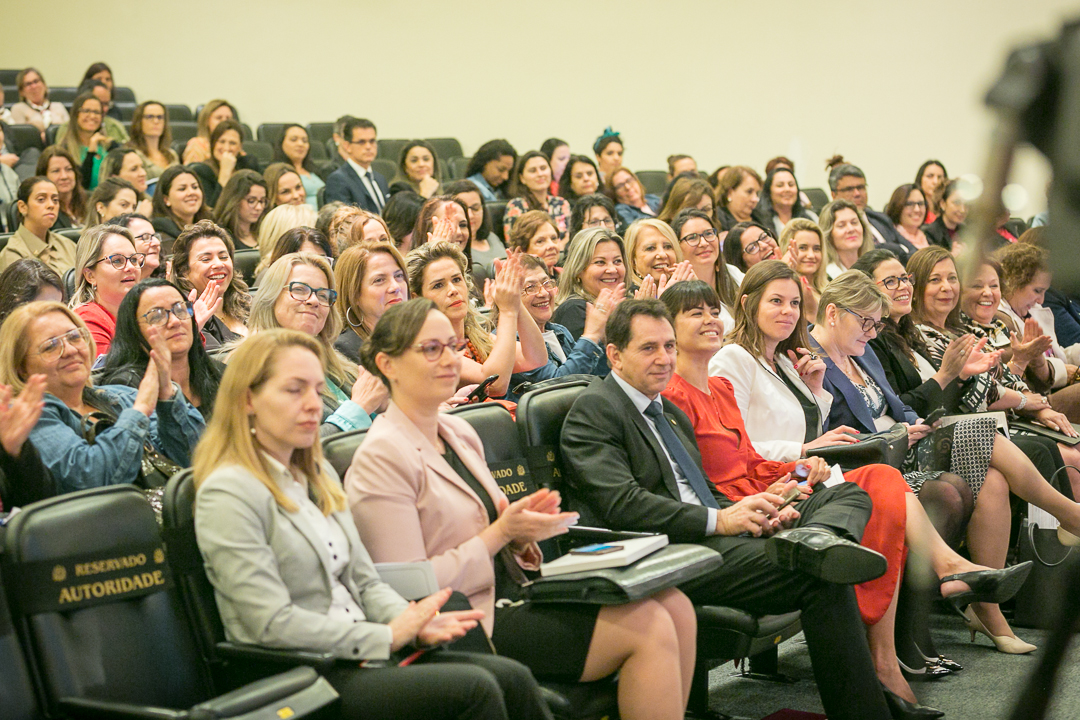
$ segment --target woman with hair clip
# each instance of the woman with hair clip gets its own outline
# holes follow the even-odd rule
[[[9,265],[0,275],[0,314],[0,323],[18,307],[34,301],[64,302],[64,288],[62,279],[59,275],[36,258],[23,258]]]
[[[518,160],[510,180],[509,191],[510,197],[503,216],[504,237],[509,237],[515,219],[529,210],[545,210],[556,222],[560,232],[560,242],[565,246],[571,211],[570,203],[562,197],[550,194],[551,172],[549,160],[541,152],[533,150],[525,153]]]
[[[34,176],[23,181],[19,186],[16,208],[22,219],[22,223],[0,251],[0,270],[22,258],[37,258],[56,273],[63,274],[74,266],[76,257],[76,244],[51,230],[60,211],[60,196],[53,182],[42,176]]]
[[[121,147],[110,150],[102,162],[99,177],[99,186],[106,180],[113,178],[123,180],[131,184],[137,196],[136,208],[130,212],[137,212],[148,217],[152,214],[152,199],[147,193],[148,185],[147,174],[141,158],[137,152],[131,148]]]
[[[390,185],[391,194],[404,190],[410,190],[426,198],[430,198],[439,193],[442,173],[438,157],[432,145],[425,140],[411,140],[403,147],[399,155],[397,173]]]
[[[129,146],[137,152],[142,162],[147,178],[157,179],[165,169],[180,162],[179,156],[172,147],[172,137],[168,114],[164,105],[156,101],[144,101],[135,108],[131,123]]]
[[[689,262],[695,277],[713,287],[721,301],[721,317],[726,327],[733,324],[733,313],[737,301],[738,285],[742,278],[741,271],[726,263],[721,252],[719,230],[714,218],[704,211],[694,208],[687,208],[680,212],[670,223],[677,238],[685,260]]]
[[[203,419],[170,380],[171,354],[161,332],[151,333],[151,359],[137,389],[124,386],[92,386],[90,372],[95,350],[93,340],[81,318],[63,304],[49,302],[33,302],[16,309],[0,327],[0,381],[17,394],[34,375],[45,375],[45,408],[29,436],[62,493],[115,484],[136,482],[140,478],[146,443],[182,467],[189,465],[189,456],[204,428]],[[91,443],[84,438],[92,412],[108,417],[112,425],[96,433]]]
[[[204,200],[204,195],[196,172],[190,167],[183,165],[174,165],[166,169],[158,179],[153,199],[153,214],[152,221],[156,230],[161,234],[164,251],[168,254],[172,251],[173,242],[185,231],[198,222],[211,219],[211,212]]]
[[[562,272],[562,268],[557,267],[560,255],[558,247],[559,232],[555,221],[545,211],[532,210],[523,214],[515,223],[507,242],[511,249],[540,259],[548,269],[549,274],[556,275]]]
[[[235,243],[242,248],[258,248],[259,227],[266,212],[268,193],[267,183],[259,173],[253,170],[242,169],[235,172],[223,188],[213,211],[214,221],[229,232]]]
[[[111,219],[111,224],[128,229],[132,236],[136,252],[145,255],[143,266],[140,275],[140,280],[156,277],[164,278],[167,274],[167,267],[162,263],[161,250],[161,236],[155,232],[150,221],[143,215],[136,213],[126,213]]]
[[[90,228],[100,224],[105,223],[120,215],[136,212],[139,199],[138,192],[132,184],[118,177],[104,179],[93,192],[88,201],[89,209],[85,221],[85,227]]]
[[[514,578],[538,567],[543,558],[537,542],[566,532],[578,514],[560,511],[559,493],[545,489],[509,504],[488,469],[480,439],[467,421],[438,411],[461,383],[466,341],[430,300],[418,298],[391,309],[381,318],[363,355],[364,364],[385,383],[392,397],[386,413],[376,420],[346,474],[345,485],[354,518],[373,559],[380,562],[431,561],[438,581],[466,594],[473,606],[484,612],[483,629],[500,655],[521,661],[539,677],[568,682],[590,682],[618,673],[619,714],[624,719],[681,720],[684,716],[695,658],[696,624],[691,603],[679,590],[669,589],[626,605],[535,604],[522,600]]]
[[[273,329],[244,342],[223,376],[218,406],[195,455],[196,535],[229,640],[263,646],[332,653],[339,660],[325,675],[341,696],[340,718],[440,720],[468,717],[483,720],[507,720],[511,716],[539,720],[550,717],[528,670],[508,659],[441,650],[410,658],[415,650],[430,648],[463,636],[484,615],[481,611],[438,612],[451,593],[446,588],[417,603],[408,603],[381,581],[359,537],[336,473],[322,456],[318,430],[322,405],[324,348],[308,334]]]
[[[75,119],[58,144],[67,150],[72,156],[80,161],[83,187],[91,191],[97,187],[100,166],[104,157],[117,143],[106,135],[102,126],[104,115],[104,109],[100,100],[91,93],[87,92],[76,97],[72,105],[72,114]]]
[[[803,286],[803,318],[808,323],[812,323],[816,313],[818,300],[828,281],[823,249],[824,243],[823,234],[816,222],[802,218],[795,218],[785,226],[779,240],[780,258],[797,273]]]
[[[829,279],[834,279],[847,270],[851,268],[861,255],[874,248],[874,242],[869,223],[864,214],[853,202],[840,198],[832,201],[822,208],[819,222],[824,238],[826,260],[827,264],[826,273]]]
[[[351,246],[342,253],[335,264],[335,273],[340,289],[337,311],[342,321],[342,331],[333,346],[352,362],[359,363],[361,347],[386,309],[409,299],[408,279],[404,259],[392,244],[360,242]]]
[[[458,180],[446,184],[443,189],[444,193],[459,201],[465,206],[470,227],[469,255],[473,263],[489,266],[494,260],[504,258],[506,248],[492,229],[490,218],[479,188],[470,180]]]
[[[444,241],[428,242],[406,255],[410,297],[423,297],[433,301],[441,312],[449,319],[458,337],[466,341],[460,375],[460,386],[480,384],[493,375],[499,376],[486,391],[491,398],[506,395],[512,373],[532,370],[547,363],[547,351],[543,336],[529,315],[521,310],[524,275],[518,252],[507,252],[508,259],[496,274],[493,291],[494,303],[499,312],[495,327],[468,301],[473,289],[467,258],[456,245]]]
[[[496,139],[487,142],[480,146],[470,160],[465,173],[466,179],[476,184],[485,202],[494,202],[505,199],[506,185],[517,161],[517,152],[506,140]]]
[[[268,189],[268,211],[282,205],[304,205],[307,201],[307,195],[300,175],[290,163],[276,162],[268,166],[263,173]]]
[[[658,217],[662,221],[671,223],[678,214],[684,210],[689,209],[700,210],[713,218],[715,201],[713,189],[708,182],[698,177],[680,177],[672,184],[670,191]]]
[[[252,336],[267,330],[278,328],[300,331],[314,338],[322,349],[326,374],[320,432],[322,436],[369,427],[374,416],[385,408],[387,394],[381,383],[369,373],[348,360],[332,347],[342,331],[340,316],[332,310],[337,298],[334,274],[323,257],[306,253],[292,253],[284,256],[269,267],[261,284],[252,297],[248,327]]]
[[[199,329],[192,304],[184,298],[176,287],[162,278],[153,278],[137,283],[121,302],[116,317],[115,335],[100,374],[100,383],[112,385],[124,385],[137,388],[150,362],[151,340],[153,332],[160,332],[170,352],[170,380],[178,385],[185,398],[208,421],[211,415],[224,366],[208,356],[199,337]]]
[[[764,225],[772,230],[775,236],[781,235],[786,225],[794,219],[802,219],[814,222],[818,222],[818,215],[803,205],[802,194],[792,168],[780,163],[767,172],[759,202],[752,215]]]
[[[303,126],[292,122],[284,127],[279,141],[275,148],[274,161],[283,162],[291,166],[301,180],[305,192],[307,204],[318,211],[318,191],[325,186],[325,182],[316,172],[316,167],[310,153],[311,146],[307,131]]]
[[[599,172],[593,160],[584,155],[571,155],[558,185],[558,195],[571,203],[575,203],[580,197],[598,192],[600,188]]]
[[[253,158],[242,154],[242,126],[234,120],[224,120],[217,125],[210,135],[211,155],[205,161],[196,163],[191,166],[199,179],[208,206],[215,206],[223,188],[236,170],[259,170],[258,163]]]
[[[611,290],[612,296],[610,309],[626,295],[626,276],[628,261],[622,238],[610,230],[601,227],[579,232],[570,244],[557,293],[555,297],[556,309],[551,319],[556,323],[565,327],[576,341],[584,334],[589,303],[596,305],[603,289]]]
[[[716,188],[716,197],[717,201],[716,214],[719,227],[724,230],[731,230],[734,225],[752,221],[759,202],[763,186],[761,177],[754,169],[746,166],[734,166],[728,168],[719,176]]]
[[[207,162],[211,156],[212,146],[210,139],[212,133],[220,122],[227,120],[239,121],[238,113],[232,105],[223,99],[214,99],[205,104],[197,117],[197,135],[189,140],[186,145],[183,154],[182,162],[186,165],[199,162]]]
[[[197,318],[208,348],[215,348],[238,341],[249,333],[246,324],[252,299],[243,278],[234,273],[233,260],[235,252],[231,238],[226,231],[208,220],[198,222],[179,236],[174,245],[169,279],[194,303],[193,291],[208,310],[206,319]]]
[[[59,194],[60,208],[51,228],[58,229],[80,227],[79,223],[85,217],[87,208],[87,194],[81,180],[79,166],[72,154],[58,144],[46,148],[39,156],[34,175],[45,177],[54,184]]]
[[[115,225],[98,225],[84,232],[78,245],[75,264],[75,292],[69,303],[75,312],[87,324],[99,355],[107,354],[115,331],[117,311],[123,298],[139,280],[145,256],[135,251],[133,238],[128,230]]]
[[[936,431],[932,446],[916,448],[917,470],[929,470],[946,462],[971,485],[982,482],[966,535],[973,560],[993,568],[1005,566],[1009,520],[1008,490],[1056,516],[1062,524],[1060,537],[1073,544],[1080,543],[1073,533],[1080,528],[1080,506],[1058,493],[1041,476],[1016,445],[994,434],[991,442],[986,433],[993,433],[995,423],[990,418],[984,428],[982,419]],[[931,429],[918,421],[917,414],[894,394],[873,351],[866,352],[866,343],[877,334],[881,316],[892,303],[864,273],[855,270],[830,283],[822,298],[812,336],[828,356],[825,384],[834,398],[828,419],[831,426],[849,422],[861,432],[872,432],[903,417],[909,422],[909,438],[925,435]],[[1023,654],[1036,648],[1015,637],[996,604],[981,602],[969,605],[965,613],[970,631],[985,633],[1002,653]],[[980,352],[977,346],[962,345],[960,356]]]
[[[624,165],[623,161],[624,147],[620,134],[608,126],[593,144],[593,149],[601,182],[607,182],[615,170]]]
[[[752,266],[762,261],[780,258],[779,248],[775,237],[771,230],[756,222],[740,222],[730,228],[723,246],[723,254],[725,263],[744,273]]]
[[[966,561],[949,548],[935,530],[926,512],[895,468],[874,463],[844,474],[844,479],[868,491],[873,501],[873,510],[861,543],[887,557],[889,569],[878,579],[857,585],[855,590],[877,671],[895,714],[905,717],[937,716],[910,706],[917,701],[898,667],[894,639],[898,582],[902,575],[907,548],[927,564],[943,598],[991,597],[1001,602],[1016,593],[1030,569],[1029,564],[1005,571],[991,571]],[[721,346],[724,328],[719,318],[719,302],[712,288],[698,280],[671,286],[661,298],[673,315],[677,349],[676,372],[663,394],[685,412],[691,420],[709,479],[734,502],[762,492],[780,492],[792,477],[806,477],[811,494],[816,485],[830,476],[829,464],[820,458],[803,458],[786,462],[768,461],[754,449],[743,421],[731,380],[709,376],[709,362]],[[810,383],[820,384],[825,367],[820,359],[805,354],[795,370]],[[793,334],[797,342],[807,339],[802,329]],[[753,283],[764,272],[748,275],[747,285]],[[785,512],[797,518],[796,507]],[[790,270],[784,267],[790,283]]]

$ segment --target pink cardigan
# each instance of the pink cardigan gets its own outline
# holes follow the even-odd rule
[[[403,562],[432,561],[439,585],[464,593],[474,607],[487,613],[481,625],[491,635],[495,596],[494,562],[478,533],[490,523],[482,501],[456,473],[407,416],[391,401],[386,412],[374,421],[345,476],[345,488],[361,539],[375,562]],[[439,414],[439,434],[492,497],[497,508],[504,496],[487,468],[480,439],[467,422],[451,415]],[[522,567],[536,569],[543,557],[535,543],[517,558]]]

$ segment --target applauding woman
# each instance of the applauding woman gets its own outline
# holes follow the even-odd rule
[[[220,406],[195,454],[196,534],[229,640],[272,647],[332,653],[340,661],[325,675],[341,695],[341,716],[382,719],[441,720],[464,717],[503,720],[509,717],[548,718],[534,681],[522,667],[504,658],[443,652],[425,654],[408,667],[394,667],[416,650],[459,638],[483,616],[479,611],[438,613],[450,590],[441,591],[412,605],[380,580],[350,515],[336,472],[323,460],[318,431],[324,382],[322,345],[305,333],[274,329],[241,345],[223,379]],[[361,668],[362,661],[384,661],[384,669]]]
[[[483,627],[500,654],[524,662],[537,676],[571,682],[597,680],[619,671],[619,711],[622,718],[682,719],[687,702],[694,659],[696,626],[692,607],[682,592],[668,589],[647,600],[619,606],[533,604],[521,601],[514,577],[537,568],[543,557],[536,542],[564,533],[577,514],[559,512],[560,495],[545,489],[509,504],[487,468],[480,439],[468,423],[438,410],[459,386],[465,340],[431,301],[419,298],[386,311],[364,351],[364,364],[388,386],[392,399],[386,413],[375,421],[346,475],[345,484],[356,523],[375,560],[382,562],[432,561],[438,581],[468,595],[473,606],[484,611]]]
[[[574,238],[563,269],[562,280],[555,299],[557,307],[552,318],[555,322],[567,328],[576,340],[584,334],[588,303],[596,303],[602,290],[607,289],[614,294],[614,299],[621,299],[625,293],[626,270],[628,263],[622,238],[612,231],[601,227],[579,232]]]
[[[13,311],[0,328],[0,381],[18,394],[33,375],[46,376],[45,408],[29,437],[53,476],[61,493],[114,484],[140,482],[145,448],[148,444],[180,466],[185,466],[203,428],[203,419],[170,380],[171,354],[160,332],[152,334],[151,358],[138,388],[115,386],[94,387],[89,379],[94,350],[93,338],[80,318],[66,306],[53,302],[32,302]],[[94,433],[91,443],[84,434],[102,419],[102,429]]]
[[[223,229],[206,220],[197,223],[178,237],[173,249],[172,265],[169,278],[193,303],[197,296],[213,311],[207,320],[199,322],[208,347],[218,347],[238,340],[247,335],[247,323],[251,301],[247,286],[242,277],[234,272],[233,260],[235,252],[231,238]]]

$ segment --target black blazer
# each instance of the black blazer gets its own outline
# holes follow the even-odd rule
[[[948,414],[962,413],[958,403],[964,387],[959,379],[954,380],[943,389],[933,378],[923,381],[916,366],[905,356],[900,348],[888,337],[879,335],[868,343],[882,364],[885,376],[894,392],[898,394],[901,400],[920,416],[925,418],[931,411],[943,406]]]
[[[861,394],[854,384],[823,351],[812,337],[811,342],[826,364],[824,387],[834,397],[827,422],[827,430],[846,425],[869,435],[877,432],[874,420]],[[863,372],[869,375],[883,390],[888,408],[888,414],[897,422],[915,423],[917,419],[916,413],[897,396],[886,379],[884,370],[873,349],[867,347],[863,355],[853,359]]]
[[[215,206],[223,189],[222,185],[218,182],[217,173],[208,163],[194,163],[191,167],[198,179],[204,195],[204,204],[211,208]],[[261,173],[258,162],[250,155],[239,155],[233,172],[246,169]]]
[[[1046,291],[1043,305],[1052,311],[1055,323],[1054,333],[1061,346],[1067,347],[1080,342],[1080,304],[1071,296],[1065,294],[1052,287]]]
[[[8,512],[14,507],[21,507],[36,501],[55,496],[57,489],[51,474],[41,460],[34,446],[28,440],[23,443],[18,459],[12,456],[0,445],[0,501],[3,505],[4,512]]]
[[[900,234],[888,216],[880,212],[865,208],[864,212],[869,223],[881,234],[885,241],[884,247],[897,254],[901,262],[906,265],[907,259],[918,249]]]
[[[380,210],[374,198],[370,196],[362,180],[350,164],[346,162],[327,177],[324,198],[325,203],[337,201],[356,206],[373,213],[379,214]],[[385,200],[389,199],[390,193],[387,182],[383,176],[374,170],[369,169]]]
[[[613,377],[596,378],[577,399],[564,421],[560,443],[571,507],[582,514],[582,524],[593,524],[614,529],[666,533],[674,543],[698,541],[706,537],[708,510],[703,506],[682,502],[674,473],[661,445],[645,419]],[[661,396],[665,416],[705,477],[691,421],[681,410]],[[732,505],[731,501],[708,483],[710,489],[721,508]]]
[[[934,222],[921,227],[929,243],[951,250],[952,246],[952,240],[946,227],[944,224],[943,217],[939,215]],[[962,230],[963,226],[959,226],[958,231]]]

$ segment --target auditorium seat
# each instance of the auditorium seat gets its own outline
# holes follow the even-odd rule
[[[752,671],[764,676],[776,676],[777,644],[801,631],[799,612],[770,616],[756,616],[741,610],[726,607],[695,605],[698,624],[698,652],[691,692],[689,710],[700,713],[708,712],[708,671],[714,667],[730,660],[750,658]],[[538,485],[560,490],[565,506],[574,511],[574,494],[562,481],[565,474],[559,441],[564,419],[575,401],[590,382],[582,380],[563,385],[543,387],[527,392],[518,399],[517,426],[521,441],[531,461],[531,471]]]
[[[247,140],[242,143],[244,152],[255,159],[260,164],[260,173],[268,165],[274,161],[274,151],[272,146],[265,142]]]
[[[239,248],[235,250],[233,261],[234,271],[240,274],[250,288],[255,280],[255,270],[261,258],[258,248]]]
[[[22,72],[22,69],[0,69],[0,82],[5,88],[16,87],[16,79],[19,73]]]
[[[506,201],[497,201],[493,202],[485,202],[485,207],[491,223],[491,229],[505,246],[507,242],[504,233],[503,220],[507,203]]]
[[[325,161],[328,159],[327,150],[325,145],[321,143],[310,143],[310,158],[316,162]]]
[[[115,102],[113,106],[117,109],[121,116],[121,120],[129,123],[133,118],[136,106],[136,103],[126,102]]]
[[[662,197],[667,185],[667,176],[665,171],[649,170],[643,170],[635,173],[644,188],[645,193],[650,193]]]
[[[401,150],[411,140],[405,139],[388,139],[378,138],[378,147],[377,158],[392,161],[396,166]]]
[[[367,429],[361,429],[332,434],[322,439],[322,444],[323,455],[337,473],[343,483],[345,474],[351,463],[354,455],[366,436]]]
[[[447,161],[453,158],[463,157],[463,151],[460,142],[455,138],[427,138],[425,141],[429,143],[435,150],[436,154],[440,160]]]
[[[802,188],[802,191],[810,201],[812,210],[816,213],[820,213],[822,208],[831,201],[830,196],[822,188]]]
[[[380,157],[372,161],[371,168],[383,176],[388,182],[392,182],[397,173],[397,165],[396,160],[388,160]]]
[[[256,135],[258,140],[269,144],[274,148],[280,143],[285,127],[288,123],[262,123],[256,129]]]
[[[318,122],[314,123],[309,123],[306,127],[311,144],[323,144],[332,139],[334,123],[326,122]]]
[[[318,187],[316,195],[316,204],[318,209],[320,209],[324,206],[325,202],[325,185]]]
[[[113,87],[113,102],[127,102],[137,104],[137,100],[134,92],[130,87],[118,86]]]
[[[43,149],[44,147],[40,132],[35,126],[27,124],[15,124],[6,126],[5,131],[5,140],[16,154],[20,154],[25,150],[31,148]]]
[[[33,689],[32,680],[16,634],[2,585],[2,573],[0,573],[0,666],[3,670],[0,674],[0,705],[5,720],[38,720],[42,718]]]
[[[197,122],[191,121],[170,121],[170,129],[174,142],[180,142],[185,143],[198,134]]]
[[[4,586],[12,605],[14,625],[32,667],[43,671],[33,678],[50,717],[169,718],[174,720],[237,717],[260,710],[263,717],[305,717],[335,702],[338,695],[311,667],[298,667],[217,697],[207,676],[165,558],[165,548],[153,510],[141,491],[129,485],[119,485],[68,494],[26,506],[9,522],[4,539]]]
[[[50,101],[63,103],[70,111],[70,107],[78,93],[76,87],[49,87],[49,92],[48,97]]]
[[[252,141],[255,139],[253,135],[252,131],[250,127],[247,123],[241,123],[242,137],[242,141]]]
[[[191,110],[187,105],[181,104],[166,104],[164,107],[169,118],[170,124],[177,122],[194,122],[195,118]]]
[[[75,294],[75,268],[68,268],[64,273],[62,278],[64,297],[68,300],[72,299]]]
[[[64,228],[54,231],[58,234],[66,238],[71,240],[77,244],[83,231],[81,228]]]
[[[46,146],[52,145],[56,144],[56,139],[60,126],[61,125],[53,125],[47,126],[45,134],[45,142]]]
[[[9,106],[20,101],[17,87],[15,87],[14,83],[9,84],[5,82],[4,85],[4,104]]]
[[[465,174],[469,163],[472,157],[453,157],[448,160],[447,165],[449,172],[449,177],[454,180],[465,179]]]

